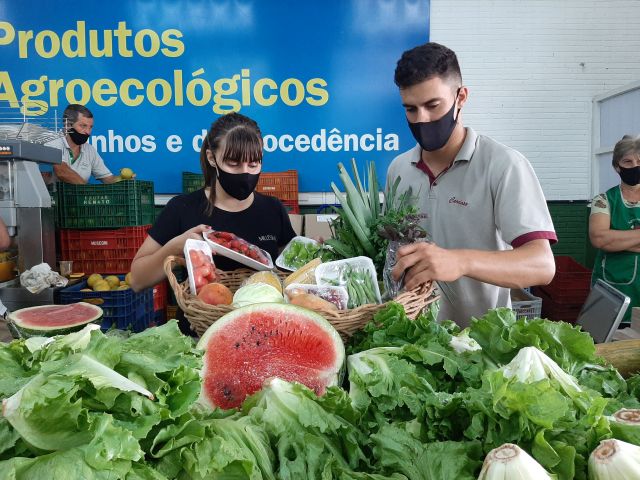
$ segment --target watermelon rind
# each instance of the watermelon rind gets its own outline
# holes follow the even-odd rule
[[[232,328],[234,321],[246,315],[257,314],[264,314],[271,311],[276,315],[285,316],[289,314],[302,317],[318,326],[327,335],[334,346],[336,358],[330,371],[326,371],[326,387],[339,384],[344,374],[346,356],[343,341],[338,332],[325,318],[318,313],[305,308],[289,304],[271,303],[260,303],[238,308],[226,314],[212,324],[205,332],[197,344],[197,349],[206,351],[211,339],[219,332],[225,329]],[[205,357],[201,375],[203,379],[203,386],[198,404],[210,408],[215,408],[204,394],[204,380],[208,367]]]
[[[9,325],[16,331],[21,338],[28,338],[36,336],[47,337],[51,337],[57,335],[63,335],[81,330],[82,328],[91,323],[98,323],[102,320],[103,312],[100,307],[89,303],[82,302],[82,306],[89,310],[93,310],[93,314],[81,320],[61,326],[59,325],[54,326],[26,324],[20,316],[26,312],[31,312],[52,307],[52,305],[43,305],[25,308],[11,312],[8,316]],[[69,304],[67,305],[60,305],[60,307],[71,307],[76,304]]]

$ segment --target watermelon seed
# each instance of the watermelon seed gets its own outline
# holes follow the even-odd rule
[[[260,346],[260,341],[258,341],[260,340],[256,341],[256,346]]]
[[[235,348],[239,348],[240,347],[240,343],[238,342],[235,343]]]
[[[232,393],[230,389],[226,386],[223,389],[223,394],[227,399],[232,397]]]

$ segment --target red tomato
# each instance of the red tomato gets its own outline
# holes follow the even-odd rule
[[[217,274],[214,272],[216,271],[212,271],[210,275],[207,277],[206,278],[208,282],[208,283],[212,283],[217,281]]]
[[[206,279],[200,274],[196,272],[194,275],[194,281],[196,288],[198,288],[208,283]]]
[[[200,254],[201,252],[197,250],[191,250],[190,249],[189,254],[191,261],[193,267],[196,268],[200,266],[204,263],[203,260],[202,256]]]
[[[207,277],[212,273],[213,269],[212,265],[209,263],[207,263],[199,267],[198,271],[203,277]]]

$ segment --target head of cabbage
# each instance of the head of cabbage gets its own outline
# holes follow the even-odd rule
[[[258,303],[284,303],[284,299],[281,293],[273,286],[265,283],[252,283],[239,288],[235,293],[233,297],[232,307],[237,308]]]

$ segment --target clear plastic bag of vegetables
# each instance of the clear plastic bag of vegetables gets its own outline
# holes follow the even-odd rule
[[[426,230],[418,224],[426,216],[423,214],[406,215],[403,221],[398,224],[387,224],[380,226],[378,233],[384,238],[389,240],[383,272],[383,281],[386,299],[393,299],[403,290],[404,284],[404,272],[398,280],[394,280],[391,273],[397,262],[397,254],[399,249],[403,246],[418,242],[429,242],[430,238]]]

